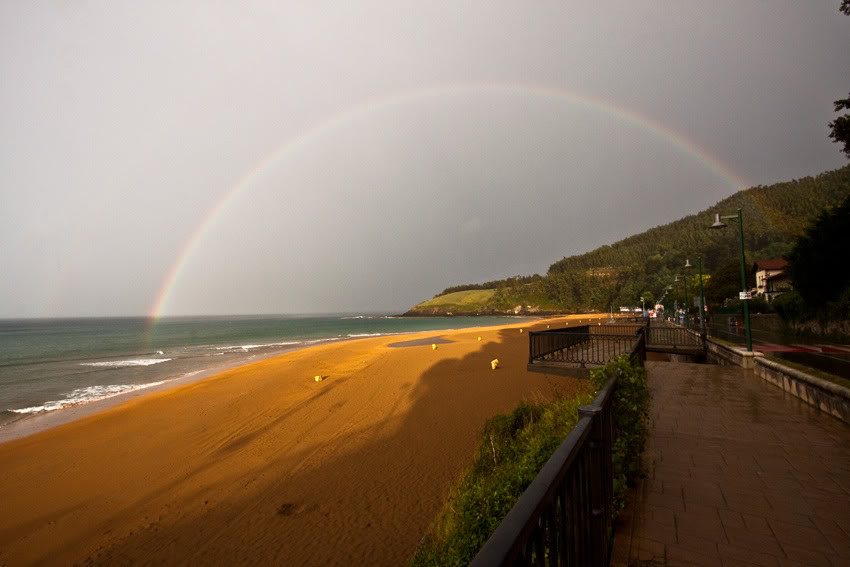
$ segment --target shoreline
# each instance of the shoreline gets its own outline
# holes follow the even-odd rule
[[[286,354],[294,351],[319,345],[308,344],[306,345],[293,345],[289,348],[265,354],[246,360],[239,360],[205,369],[190,372],[183,375],[165,379],[156,386],[144,387],[82,403],[67,406],[53,410],[24,415],[17,420],[0,425],[0,445],[88,417],[118,406],[126,402],[152,394],[200,381],[223,372]]]
[[[344,342],[431,333],[452,332],[499,327],[504,325],[481,326],[381,334],[376,336],[361,336],[345,337],[294,344],[274,351],[256,355],[250,359],[240,360],[165,379],[160,385],[144,387],[110,396],[53,410],[25,415],[16,420],[0,425],[0,445],[58,427],[119,406],[129,401],[207,379],[224,372],[285,355],[294,352],[330,344],[339,344]],[[530,325],[543,319],[545,317],[523,316],[505,316],[505,318],[523,318]],[[510,326],[523,323],[505,323]]]
[[[526,331],[545,329],[551,319],[454,330],[437,330],[320,344],[231,368],[199,380],[139,396],[80,419],[0,445],[0,497],[6,513],[0,516],[0,564],[108,564],[120,561],[147,564],[359,564],[365,560],[382,566],[406,563],[430,523],[448,499],[450,488],[473,457],[483,423],[494,415],[509,413],[520,402],[575,395],[587,387],[582,380],[527,371],[528,341]],[[493,358],[501,360],[497,371],[489,366]],[[429,340],[440,335],[448,342]]]

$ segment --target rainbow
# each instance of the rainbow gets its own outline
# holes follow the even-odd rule
[[[684,153],[694,158],[709,170],[729,184],[735,191],[747,186],[747,182],[737,176],[713,155],[682,134],[639,112],[605,99],[562,88],[535,85],[476,82],[477,83],[440,85],[399,92],[387,96],[371,99],[348,108],[317,123],[290,138],[242,176],[211,209],[191,234],[177,256],[158,291],[149,314],[152,327],[167,310],[169,298],[187,262],[216,221],[224,214],[228,207],[253,185],[258,179],[291,151],[342,125],[346,122],[392,106],[427,100],[436,97],[493,92],[516,93],[531,96],[548,97],[584,106],[604,113],[638,126],[651,133],[669,141]]]

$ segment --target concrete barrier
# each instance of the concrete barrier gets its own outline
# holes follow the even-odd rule
[[[734,365],[742,367],[746,369],[753,369],[755,360],[764,356],[761,352],[749,352],[744,349],[731,346],[721,343],[709,338],[706,345],[706,360],[710,363],[725,365]]]
[[[707,362],[724,365],[734,365],[753,370],[756,375],[792,395],[850,425],[850,390],[841,386],[787,366],[765,359],[763,353],[751,352],[715,341],[709,338],[707,342],[706,358]]]
[[[806,373],[760,357],[755,362],[754,370],[756,375],[811,405],[841,420],[846,423],[850,424],[850,389]]]

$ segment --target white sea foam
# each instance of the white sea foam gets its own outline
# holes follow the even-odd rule
[[[86,403],[119,395],[125,393],[148,388],[160,385],[167,381],[159,381],[145,384],[119,385],[99,385],[76,389],[67,394],[65,398],[59,400],[46,402],[43,405],[11,410],[10,411],[21,414],[36,413],[55,410]]]
[[[166,362],[172,360],[172,358],[163,358],[159,359],[137,359],[114,361],[105,361],[84,363],[80,363],[80,365],[98,367],[118,367],[141,366],[148,366]]]
[[[333,337],[317,339],[305,341],[305,344],[314,344],[322,342],[334,341],[339,340],[341,336],[337,336],[339,337]]]
[[[229,345],[213,347],[217,350],[224,351],[229,351],[238,350],[247,351],[259,348],[266,348],[271,347],[292,345],[301,344],[301,341],[288,341],[284,342],[280,342],[264,344]]]
[[[361,319],[367,318],[366,316],[362,315],[359,315],[355,316],[346,316],[339,318],[342,320]]]
[[[399,332],[374,333],[352,334],[348,334],[347,336],[352,338],[369,337],[384,336],[388,336],[404,334],[410,334],[412,331],[403,331]]]

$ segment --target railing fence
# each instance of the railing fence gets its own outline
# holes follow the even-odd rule
[[[612,402],[618,376],[614,375],[608,380],[590,405],[579,408],[579,421],[522,495],[470,564],[474,567],[519,565],[556,566],[607,566],[610,558],[610,541],[613,525],[613,472],[611,456],[614,433]],[[642,365],[646,357],[646,334],[642,326],[631,336],[632,346],[629,357]]]

